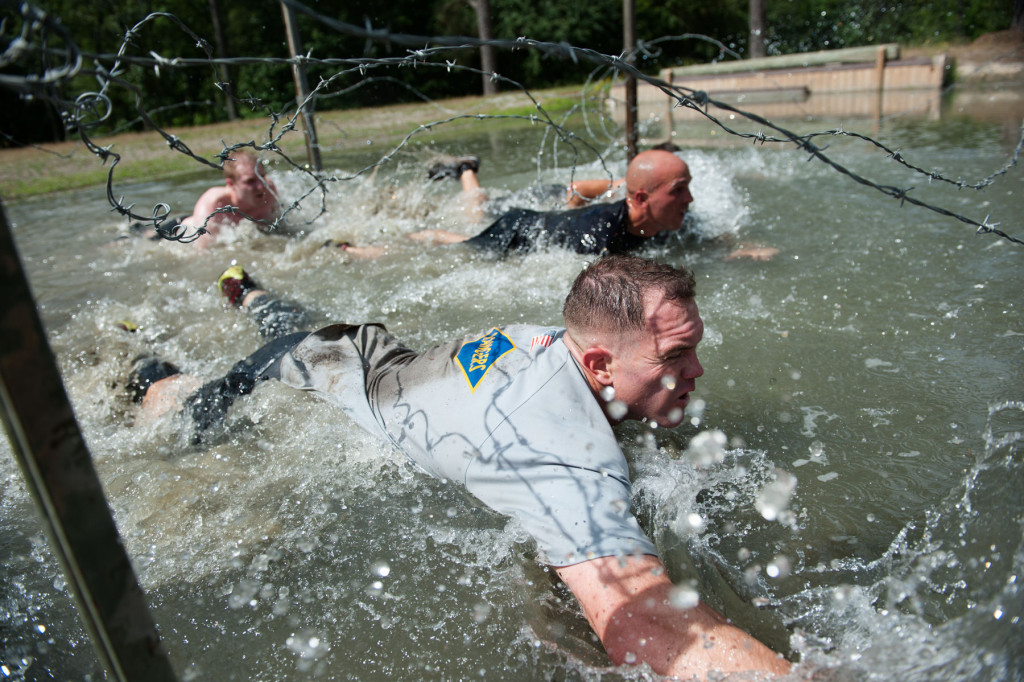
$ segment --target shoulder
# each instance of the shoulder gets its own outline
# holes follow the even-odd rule
[[[215,186],[204,191],[195,204],[195,209],[192,215],[206,214],[230,204],[230,192],[226,186]]]
[[[624,198],[619,200],[611,202],[596,202],[584,207],[570,210],[566,212],[581,217],[588,217],[594,219],[605,217],[612,217],[617,216],[626,212],[626,202]]]

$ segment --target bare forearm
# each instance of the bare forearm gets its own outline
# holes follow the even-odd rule
[[[727,622],[724,618],[702,603],[690,608],[676,606],[671,599],[673,584],[665,575],[663,564],[654,556],[642,556],[623,561],[613,556],[558,569],[559,574],[577,597],[588,619],[612,660],[618,664],[646,663],[659,674],[686,677],[696,674],[703,679],[710,670],[726,673],[749,671],[783,675],[791,665],[761,642]]]
[[[695,674],[702,680],[711,672],[728,673],[750,671],[783,674],[789,671],[790,664],[756,639],[732,625],[704,603],[685,609],[672,606],[668,589],[654,589],[637,596],[635,602],[624,606],[613,615],[605,628],[602,641],[609,655],[616,664],[645,662],[660,674],[687,678]]]

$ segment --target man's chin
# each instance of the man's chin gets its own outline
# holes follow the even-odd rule
[[[666,415],[652,421],[658,424],[659,427],[666,428],[674,428],[680,425],[683,421],[685,417],[685,411],[681,408],[677,409],[674,409]]]
[[[673,428],[680,425],[685,420],[685,410],[689,402],[689,394],[685,394],[661,419],[654,420],[662,427],[669,428]]]

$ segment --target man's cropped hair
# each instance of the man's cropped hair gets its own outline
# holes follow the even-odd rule
[[[679,268],[647,259],[624,255],[614,255],[601,258],[584,269],[576,279],[564,303],[563,314],[567,328],[572,332],[636,332],[646,330],[644,302],[648,292],[658,291],[668,300],[683,305],[695,297],[695,282],[693,274],[686,267]]]

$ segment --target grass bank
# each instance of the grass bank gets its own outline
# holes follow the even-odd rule
[[[373,140],[374,146],[394,144],[421,126],[458,117],[472,118],[479,115],[526,116],[536,113],[536,106],[521,92],[510,92],[488,97],[466,97],[352,110],[316,112],[317,133],[323,148],[335,153],[367,147],[367,140]],[[8,202],[65,190],[103,186],[110,168],[78,140],[16,149],[0,149],[0,198]],[[93,140],[95,144],[106,147],[121,157],[116,170],[117,183],[157,181],[204,171],[204,167],[186,155],[171,149],[165,138],[154,131],[117,134]],[[198,156],[213,160],[224,145],[252,141],[262,143],[281,128],[271,130],[269,121],[253,119],[186,128],[173,128],[166,131],[180,139]],[[533,93],[548,113],[556,115],[579,103],[579,90],[559,88]],[[303,135],[297,130],[287,133],[280,143],[283,152],[297,161],[306,161]],[[457,135],[457,121],[445,127],[445,134]]]

